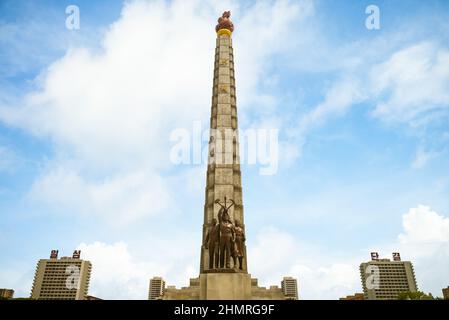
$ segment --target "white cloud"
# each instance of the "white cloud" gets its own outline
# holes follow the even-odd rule
[[[148,280],[152,274],[160,274],[164,272],[162,268],[150,263],[143,263],[135,261],[129,252],[126,243],[119,242],[109,245],[99,242],[95,242],[91,244],[82,243],[77,247],[82,253],[82,258],[88,260],[92,263],[91,286],[89,294],[105,299],[144,299],[145,291],[148,295]]]
[[[224,9],[239,8],[239,4],[232,1],[225,3],[190,1],[161,2],[133,1],[125,3],[120,19],[109,27],[101,43],[101,49],[77,46],[68,51],[65,56],[51,64],[37,79],[39,89],[26,95],[16,106],[0,106],[0,120],[10,125],[19,127],[39,137],[47,138],[54,142],[55,152],[31,190],[31,198],[49,204],[56,204],[62,212],[72,209],[97,213],[109,210],[113,216],[126,215],[126,219],[131,220],[166,209],[170,193],[164,186],[160,172],[172,168],[169,158],[170,145],[169,138],[171,130],[178,128],[190,128],[192,121],[207,119],[210,111],[210,103],[216,19]],[[233,38],[236,54],[239,107],[243,110],[257,95],[258,86],[269,63],[269,57],[281,50],[291,25],[303,12],[298,9],[312,6],[310,1],[295,3],[283,1],[255,5],[235,12],[234,21],[239,21]],[[265,29],[270,32],[253,32],[261,17],[264,17]],[[148,202],[156,198],[161,200],[155,208]],[[269,41],[273,46],[265,46]]]
[[[301,299],[335,299],[359,291],[358,259],[345,260],[333,259],[334,254],[326,253],[325,250],[304,244],[291,234],[271,228],[259,230],[254,246],[248,247],[249,257],[249,268],[253,277],[259,277],[259,286],[280,285],[283,276],[292,276],[298,279],[299,293]]]
[[[76,247],[82,251],[82,258],[91,261],[93,265],[91,283],[89,294],[108,299],[147,299],[149,279],[154,276],[162,276],[169,285],[175,285],[179,287],[187,285],[189,278],[198,276],[199,246],[191,241],[192,248],[189,252],[165,250],[181,240],[181,236],[176,238],[151,247],[152,256],[144,257],[131,254],[126,243],[120,242],[109,244],[98,242],[88,244],[83,243]],[[265,286],[274,285],[280,285],[283,276],[290,275],[299,278],[300,294],[303,299],[334,299],[356,291],[359,284],[357,263],[332,261],[313,249],[299,246],[297,240],[291,235],[273,228],[266,228],[260,230],[253,246],[248,247],[249,257],[248,265],[252,276],[259,278],[259,285]]]
[[[434,112],[449,108],[449,51],[434,43],[425,42],[405,48],[395,53],[386,61],[373,67],[371,71],[372,91],[380,100],[373,113],[383,119],[404,122],[422,121],[421,117],[428,117]]]
[[[436,296],[442,296],[441,289],[446,286],[449,278],[449,218],[434,211],[428,206],[422,205],[418,205],[417,207],[408,209],[408,212],[402,215],[402,224],[403,230],[398,236],[396,241],[386,244],[371,247],[371,251],[378,251],[383,257],[387,253],[400,252],[403,260],[411,261],[414,266],[415,274],[419,290],[426,292],[430,292]]]
[[[324,124],[333,117],[343,116],[353,107],[359,103],[365,103],[373,107],[371,114],[376,118],[391,123],[409,125],[415,132],[432,124],[444,121],[449,115],[449,51],[442,45],[432,42],[425,42],[401,47],[389,54],[390,47],[377,40],[375,44],[380,44],[379,53],[375,56],[360,47],[358,42],[346,48],[336,48],[340,55],[340,50],[345,53],[344,61],[359,61],[348,66],[345,62],[338,66],[336,72],[338,79],[333,82],[325,92],[322,101],[299,117],[297,127],[291,130],[291,135],[301,149],[304,145],[306,138],[310,131]],[[412,167],[419,168],[425,165],[427,161],[436,156],[438,153],[426,153],[419,149]],[[391,41],[399,41],[392,36]]]
[[[302,116],[300,121],[299,130],[304,133],[316,126],[321,124],[332,116],[341,116],[351,107],[355,104],[367,98],[358,82],[357,78],[353,77],[348,77],[334,83],[326,93],[323,101],[309,112]]]
[[[424,167],[431,160],[437,157],[439,154],[435,152],[428,152],[424,150],[420,147],[416,152],[415,157],[411,165],[413,169],[419,169]]]
[[[270,67],[270,60],[268,56],[285,51],[295,43],[301,40],[304,34],[298,32],[295,38],[292,38],[291,31],[295,30],[314,14],[314,1],[305,0],[292,2],[288,1],[277,1],[273,3],[265,2],[257,2],[250,10],[246,11],[244,16],[238,16],[238,29],[235,33],[234,42],[236,61],[236,82],[240,102],[246,107],[249,103],[260,112],[264,109],[271,109],[273,97],[259,91],[257,87],[262,83],[267,80],[267,75],[273,75],[267,72]],[[241,11],[236,11],[239,15]]]
[[[22,163],[22,159],[14,152],[10,149],[6,147],[2,146],[0,146],[0,172],[11,172],[15,169]]]
[[[185,189],[189,196],[195,199],[199,199],[200,202],[204,201],[204,190],[206,182],[205,179],[207,169],[206,165],[204,165],[186,169],[181,173],[173,177],[168,180],[169,184],[169,188],[175,189],[182,185]]]
[[[449,274],[449,218],[437,213],[427,206],[420,205],[415,208],[411,208],[402,218],[403,230],[396,239],[387,244],[374,245],[369,249],[360,248],[366,251],[363,255],[339,255],[322,248],[316,248],[309,244],[305,244],[295,237],[287,233],[274,229],[264,229],[259,232],[255,245],[249,248],[249,267],[253,277],[260,276],[262,285],[279,284],[282,276],[288,275],[296,277],[299,282],[299,293],[302,299],[336,299],[361,291],[361,285],[359,271],[359,264],[368,260],[369,251],[377,251],[383,256],[387,253],[400,252],[403,259],[411,261],[414,265],[419,289],[441,297],[441,288],[447,285]]]
[[[63,208],[71,213],[101,216],[114,225],[122,225],[142,217],[163,213],[170,208],[170,195],[166,185],[159,176],[144,171],[130,172],[107,179],[87,180],[75,171],[60,167],[48,172],[34,183],[29,196],[36,201],[44,203],[58,212]]]
[[[210,61],[214,43],[201,40],[209,36],[211,27],[202,15],[193,15],[193,4],[186,5],[176,2],[170,7],[157,3],[136,2],[125,7],[120,20],[112,25],[103,42],[103,53],[96,54],[84,48],[72,49],[64,57],[50,66],[42,83],[43,90],[27,95],[24,108],[3,110],[3,119],[35,133],[52,137],[62,149],[68,148],[78,157],[100,167],[107,165],[123,166],[129,162],[148,161],[159,164],[166,160],[163,147],[167,142],[167,127],[175,127],[208,113],[208,108],[199,107],[208,103],[210,92],[203,89],[210,87],[211,66]],[[185,19],[191,20],[190,32],[185,32],[182,27]]]
[[[90,29],[86,22],[83,26],[83,32],[69,32],[60,21],[64,14],[63,10],[31,3],[14,3],[15,11],[20,13],[17,19],[3,19],[0,22],[0,42],[2,63],[0,67],[2,76],[16,76],[22,73],[26,73],[45,63],[50,63],[55,56],[63,51],[70,43],[84,41],[95,42],[99,35],[97,30]]]
[[[329,262],[323,266],[316,264],[312,265],[298,264],[291,267],[289,274],[290,275],[299,279],[299,294],[301,299],[307,299],[334,300],[360,291],[360,280],[357,262],[352,263],[346,262],[339,262],[333,263]]]
[[[387,253],[400,251],[403,259],[413,261],[419,289],[440,296],[442,287],[446,286],[449,273],[449,219],[433,211],[427,206],[420,205],[403,215],[403,232],[389,244],[374,245],[361,254],[334,252],[306,243],[289,233],[270,227],[260,229],[255,239],[248,244],[249,261],[248,266],[252,277],[257,277],[261,286],[279,285],[283,276],[292,276],[298,279],[300,299],[335,299],[361,291],[359,268],[361,262],[368,261],[369,251],[378,251],[382,257]],[[137,249],[131,252],[125,242],[119,242],[108,244],[103,242],[81,243],[77,248],[82,251],[82,258],[91,261],[93,265],[91,283],[89,293],[105,299],[146,299],[148,292],[148,280],[154,276],[163,276],[169,285],[173,284],[178,287],[187,285],[189,278],[198,276],[199,245],[197,240],[186,234],[175,234],[168,239],[152,242],[148,245],[141,245],[150,255],[141,255]],[[27,282],[22,274],[12,273],[13,279],[7,280],[22,292],[27,292],[31,274],[27,275]],[[183,246],[178,250],[166,250],[178,246],[181,242]]]
[[[415,208],[411,208],[408,213],[403,215],[403,225],[404,233],[399,234],[399,242],[402,244],[407,244],[420,243],[424,244],[446,242],[449,244],[449,219],[431,210],[429,206],[420,205]]]
[[[293,253],[297,252],[298,250],[294,237],[288,234],[272,228],[267,228],[259,231],[255,240],[255,245],[249,249],[248,266],[255,275],[266,275],[270,280],[278,282],[280,277],[288,268],[285,262],[290,260]],[[269,253],[269,258],[266,257]]]
[[[449,51],[437,43],[423,42],[417,44],[401,47],[386,58],[379,56],[382,62],[371,61],[372,64],[367,73],[366,67],[368,61],[355,68],[342,67],[341,71],[342,75],[327,92],[323,102],[306,115],[304,122],[309,123],[319,123],[330,114],[337,113],[341,114],[355,104],[370,99],[376,104],[373,113],[376,117],[388,121],[406,122],[412,125],[425,124],[429,121],[437,120],[433,113],[441,116],[441,112],[449,109]],[[346,53],[350,56],[360,56],[360,51]],[[361,49],[356,46],[352,50]]]
[[[367,97],[367,92],[356,75],[344,75],[342,78],[331,84],[329,88],[325,91],[323,100],[315,106],[301,115],[293,128],[289,128],[287,131],[289,138],[288,142],[283,143],[287,150],[287,163],[291,163],[296,159],[302,156],[303,150],[310,132],[322,126],[328,121],[334,118],[343,116],[357,103],[365,101]],[[296,146],[293,148],[288,146]]]
[[[24,108],[0,108],[0,118],[4,121],[19,126],[38,135],[50,136],[63,150],[67,149],[76,156],[100,168],[113,165],[121,167],[130,162],[146,161],[158,165],[168,161],[167,143],[170,130],[179,127],[190,127],[191,121],[207,117],[210,111],[210,88],[213,63],[215,18],[223,5],[206,4],[195,1],[175,1],[171,3],[135,1],[125,5],[120,19],[110,27],[103,41],[103,51],[97,54],[87,48],[74,48],[47,69],[42,80],[42,90],[27,95]],[[256,96],[258,79],[265,70],[267,57],[280,49],[275,46],[266,46],[265,43],[275,41],[280,45],[290,25],[298,14],[298,6],[287,2],[280,2],[270,5],[256,5],[235,18],[241,20],[234,39],[238,60],[239,98],[248,102],[247,96]],[[271,32],[254,33],[253,27],[261,17],[270,24],[265,28]],[[188,20],[188,30],[184,27]]]
[[[170,247],[174,247],[182,241],[182,236],[173,235],[174,240],[167,239],[167,242],[153,241],[147,245],[140,245],[146,250],[150,250],[151,255],[145,257],[135,250],[131,252],[126,242],[118,242],[110,244],[102,242],[82,243],[76,248],[81,250],[82,259],[89,260],[92,264],[92,270],[89,294],[105,299],[147,299],[148,295],[149,278],[156,276],[163,276],[168,285],[175,284],[179,287],[187,285],[190,277],[198,277],[197,256],[200,247],[193,246],[192,240],[183,240],[191,245],[192,250],[166,250]]]
[[[402,216],[403,232],[398,236],[398,240],[395,244],[384,246],[382,252],[392,252],[397,251],[401,252],[403,259],[412,261],[414,268],[419,290],[426,292],[430,292],[437,296],[442,296],[441,289],[446,286],[449,278],[449,218],[434,211],[428,206],[423,205],[419,205],[414,208],[410,208],[408,212]]]
[[[23,261],[16,261],[9,267],[2,266],[2,270],[0,273],[0,283],[2,284],[2,288],[9,288],[14,290],[14,297],[29,297],[31,292],[32,285],[34,276],[34,268],[30,267]]]
[[[280,166],[289,167],[290,167],[296,163],[296,161],[300,156],[302,141],[297,141],[296,143],[289,141],[281,141],[279,144],[279,162]]]
[[[38,79],[41,88],[27,95],[19,107],[0,107],[0,120],[42,137],[47,137],[55,142],[55,156],[34,184],[31,193],[32,198],[65,211],[73,211],[116,219],[121,223],[168,211],[171,194],[159,172],[168,167],[168,139],[170,130],[179,127],[190,128],[192,120],[207,118],[210,104],[215,19],[229,4],[192,1],[174,1],[169,4],[158,2],[132,2],[127,4],[120,19],[106,33],[101,51],[77,47],[49,67]],[[415,120],[418,114],[440,108],[447,102],[447,51],[433,44],[402,49],[372,69],[372,82],[367,84],[360,80],[365,78],[365,64],[353,64],[350,75],[343,72],[339,80],[330,86],[322,101],[303,119],[301,127],[309,129],[334,116],[343,115],[354,104],[367,98],[380,98],[375,115],[384,119],[404,121]],[[294,236],[271,229],[261,231],[254,246],[249,248],[251,272],[266,284],[279,283],[281,276],[289,274],[299,277],[301,296],[307,298],[334,298],[359,291],[358,264],[364,257],[347,260],[330,256],[323,250],[306,250]],[[313,13],[313,3],[309,1],[294,3],[284,2],[263,3],[245,10],[233,10],[237,5],[229,1],[237,26],[234,36],[239,104],[242,111],[251,104],[272,111],[277,102],[271,95],[262,95],[258,87],[270,65],[270,56],[284,50],[284,46],[291,38],[291,25],[301,23],[303,17]],[[181,273],[176,265],[171,271],[160,267],[175,258],[165,255],[163,261],[137,257],[131,254],[124,243],[92,243],[79,246],[94,263],[91,293],[104,297],[146,298],[148,277],[160,274],[167,277],[167,281],[178,284],[196,272],[197,244],[193,244],[195,255],[178,264],[186,267]],[[419,218],[429,226],[426,230],[433,230],[439,223],[447,221],[420,209],[421,215],[404,217],[404,232],[393,248],[403,248],[409,258],[416,261],[418,276],[433,289],[438,288],[435,275],[446,276],[449,266],[443,241],[433,245],[431,250],[422,242],[409,239],[434,239],[428,234],[418,237]],[[188,185],[191,190],[198,190],[198,170],[193,170],[180,177],[180,186]],[[288,161],[301,153],[285,143]],[[171,248],[166,239],[159,239],[164,248]],[[263,32],[258,32],[261,18],[264,24]],[[354,65],[361,65],[363,72],[357,73]],[[419,59],[419,65],[408,66],[415,59]],[[347,53],[357,56],[357,50]],[[428,261],[439,261],[436,266]]]

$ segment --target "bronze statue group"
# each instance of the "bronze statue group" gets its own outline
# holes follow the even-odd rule
[[[243,264],[245,235],[243,226],[239,220],[235,219],[234,224],[231,221],[229,214],[229,209],[236,204],[230,199],[231,204],[227,207],[225,197],[224,205],[220,203],[219,199],[215,200],[215,203],[221,207],[218,213],[218,224],[217,219],[213,218],[210,225],[205,239],[204,248],[209,251],[209,269],[231,269],[230,260],[232,256],[234,269],[244,270]]]

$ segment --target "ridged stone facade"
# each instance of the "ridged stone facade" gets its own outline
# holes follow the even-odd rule
[[[212,219],[217,217],[220,207],[215,204],[216,199],[223,201],[225,197],[232,200],[236,203],[229,211],[231,221],[239,220],[244,225],[244,213],[243,209],[241,176],[239,156],[238,128],[234,63],[232,39],[228,33],[218,33],[216,42],[214,72],[212,102],[210,125],[209,157],[208,162],[204,211],[203,238],[203,243]],[[209,258],[207,252],[202,247],[201,251],[200,274],[207,269]],[[245,258],[243,271],[247,272],[247,264]],[[246,259],[246,246],[245,248],[245,257]]]

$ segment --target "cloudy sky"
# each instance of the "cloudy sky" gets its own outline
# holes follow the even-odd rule
[[[90,294],[104,298],[147,299],[148,278],[160,274],[171,285],[184,286],[198,274],[205,185],[205,164],[176,165],[170,159],[170,134],[179,127],[188,130],[200,122],[205,130],[209,124],[216,18],[230,8],[236,29],[233,35],[240,129],[279,129],[279,167],[275,175],[260,175],[260,164],[242,166],[243,191],[250,273],[263,285],[279,284],[283,275],[297,276],[302,299],[334,299],[361,291],[358,265],[369,259],[371,250],[388,259],[395,250],[414,263],[419,289],[441,296],[441,288],[449,286],[449,7],[448,1],[374,0],[261,1],[29,1],[4,0],[0,2],[0,251],[0,286],[16,289],[16,296],[29,296],[37,260],[48,256],[51,249],[59,249],[61,255],[70,255],[75,248],[82,249],[82,257],[94,262]],[[380,9],[380,30],[368,30],[365,25],[367,6],[373,4]],[[66,6],[76,5],[80,12],[80,29],[66,28]]]

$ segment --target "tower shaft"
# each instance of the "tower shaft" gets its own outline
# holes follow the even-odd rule
[[[239,221],[244,230],[244,221],[240,164],[239,157],[239,146],[235,80],[234,59],[231,34],[233,29],[226,25],[222,30],[217,25],[217,34],[215,56],[212,102],[210,124],[209,154],[206,181],[203,233],[203,244],[204,244],[213,219],[219,220],[218,214],[221,207],[214,202],[219,199],[222,203],[226,200],[228,205],[232,199],[235,203],[229,210],[229,215],[232,222]],[[206,249],[202,246],[200,266],[200,273],[203,273],[209,269],[210,256]],[[243,246],[244,258],[241,272],[247,272],[246,253],[246,246]]]

